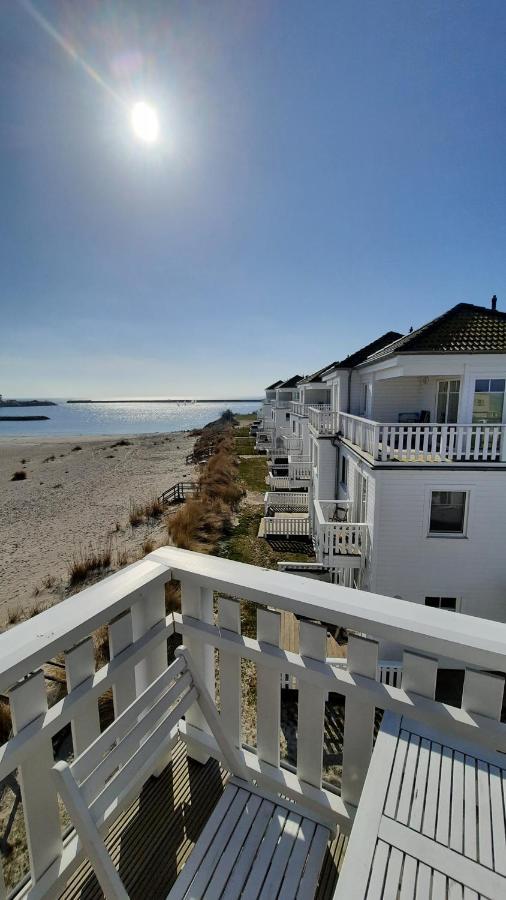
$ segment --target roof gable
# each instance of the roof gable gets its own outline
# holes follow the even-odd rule
[[[279,380],[277,381],[265,388],[265,391],[273,390],[280,386],[283,383],[282,380]]]
[[[466,303],[459,303],[444,314],[368,356],[364,362],[371,363],[399,353],[506,353],[506,313],[495,310]]]
[[[284,382],[279,383],[277,386],[278,389],[286,389],[294,387],[300,382],[303,376],[299,375],[294,375],[293,377]]]

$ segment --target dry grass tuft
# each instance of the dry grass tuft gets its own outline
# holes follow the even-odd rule
[[[7,620],[8,625],[14,625],[21,621],[22,617],[21,611],[17,607],[12,607],[8,609]]]
[[[223,535],[231,526],[232,514],[227,504],[218,499],[201,498],[189,500],[168,523],[168,532],[174,544],[182,549],[190,549],[206,553],[212,552]]]
[[[145,519],[144,512],[144,507],[140,504],[131,501],[130,503],[129,522],[132,527],[136,527],[143,523]]]
[[[216,454],[211,457],[202,472],[199,481],[201,494],[213,499],[221,500],[233,508],[236,507],[244,492],[237,479],[238,464],[236,459],[226,449],[222,448]]]
[[[180,582],[172,579],[165,584],[165,602],[166,614],[173,612],[181,612],[181,587]]]
[[[116,564],[119,569],[127,565],[129,561],[128,552],[124,549],[117,552],[116,559]]]
[[[150,538],[146,538],[142,545],[142,557],[152,552],[155,548],[155,542]]]
[[[145,504],[144,510],[144,514],[146,518],[157,519],[163,515],[164,511],[164,507],[162,501],[158,497],[154,497]]]
[[[90,576],[110,567],[111,563],[111,546],[109,544],[101,550],[94,548],[90,545],[87,549],[82,549],[75,553],[71,561],[69,568],[69,582],[70,586],[81,584]]]
[[[18,470],[13,473],[13,474],[11,478],[11,481],[16,481],[25,480],[27,476],[27,475],[26,471],[22,470]]]
[[[7,698],[0,696],[0,746],[4,744],[10,737],[12,726],[10,708]]]

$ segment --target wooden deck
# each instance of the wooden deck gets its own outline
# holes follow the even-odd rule
[[[184,745],[178,742],[173,752],[173,759],[158,779],[152,778],[145,786],[140,796],[112,827],[107,840],[107,845],[132,900],[164,900],[191,852],[206,822],[223,793],[228,778],[216,761],[210,760],[204,767],[188,758]],[[320,900],[330,900],[334,891],[338,873],[341,867],[347,843],[343,836],[338,836],[327,848],[316,896]],[[88,863],[84,863],[78,869],[61,895],[61,900],[103,900],[103,894]]]

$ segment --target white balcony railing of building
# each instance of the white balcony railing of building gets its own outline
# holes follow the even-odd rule
[[[284,434],[281,439],[284,447],[287,453],[294,455],[298,455],[302,453],[303,445],[302,439],[299,437]]]
[[[330,405],[323,403],[303,403],[296,401],[291,401],[291,410],[293,414],[302,417],[308,417],[309,412],[310,408],[324,411],[330,409]]]
[[[264,534],[266,537],[273,536],[289,536],[310,537],[310,524],[308,516],[297,516],[292,514],[284,516],[267,516],[262,519]]]
[[[307,492],[295,491],[288,492],[276,491],[265,492],[264,501],[265,512],[267,516],[269,510],[274,512],[295,511],[308,512],[308,500],[309,496]]]
[[[373,747],[377,710],[391,710],[446,733],[450,747],[452,736],[492,750],[506,751],[506,726],[499,721],[505,679],[497,674],[506,670],[506,625],[438,610],[392,598],[346,589],[284,573],[172,548],[161,548],[133,565],[0,635],[0,692],[9,698],[14,734],[0,749],[0,782],[17,770],[23,799],[18,813],[23,817],[29,856],[29,876],[18,888],[16,897],[56,897],[84,856],[74,831],[64,834],[52,770],[56,753],[52,738],[70,724],[74,754],[84,751],[100,734],[98,699],[111,688],[116,716],[161,676],[168,666],[167,639],[175,632],[181,634],[213,699],[218,676],[221,726],[238,750],[248,776],[262,787],[299,801],[332,825],[349,831],[360,797]],[[280,748],[280,695],[282,674],[297,678],[298,704],[296,767],[283,766]],[[325,708],[328,695],[345,697],[338,791],[325,783],[324,752],[326,743]],[[195,705],[180,725],[180,734],[191,756],[223,758]],[[450,658],[464,671],[462,699],[457,707],[434,700],[440,658]],[[403,651],[402,687],[383,683],[378,679],[378,643],[380,639],[398,645]],[[256,688],[250,702],[257,746],[244,746],[240,712],[252,690],[242,691],[241,679],[250,677],[241,666],[242,659],[256,665]],[[57,656],[64,660],[67,678],[67,694],[48,708],[47,685],[42,666]],[[345,628],[349,634],[346,665],[334,665],[326,659],[327,626]],[[291,611],[298,619],[300,651],[296,653],[280,649],[280,616],[278,610]],[[171,577],[182,583],[181,613],[166,614],[164,587]],[[93,637],[98,628],[107,630],[111,662],[96,668]],[[241,605],[244,600],[257,607],[255,638],[241,634]],[[215,670],[215,649],[220,659]]]
[[[353,510],[353,503],[349,501],[321,501],[314,499],[314,525],[313,530],[316,550],[319,561],[330,566],[334,564],[338,565],[343,556],[357,558],[357,564],[363,564],[367,555],[369,538],[369,526],[365,523],[358,523],[351,521]]]
[[[371,456],[373,460],[385,462],[393,461],[464,462],[472,461],[493,463],[506,460],[506,425],[419,423],[383,423],[341,412],[309,409],[309,423],[313,432],[321,436],[339,435]]]

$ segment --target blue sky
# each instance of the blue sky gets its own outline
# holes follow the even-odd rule
[[[405,332],[462,300],[486,305],[494,292],[506,310],[506,69],[504,62],[505,0],[397,0],[228,0],[153,0],[145,4],[115,0],[34,0],[35,7],[89,68],[85,69],[26,11],[27,0],[0,0],[0,183],[3,225],[0,232],[1,314],[0,391],[13,396],[88,396],[253,395],[276,378],[313,370],[358,348],[389,328]],[[162,139],[151,147],[137,141],[129,128],[129,106],[140,98],[158,106]]]

